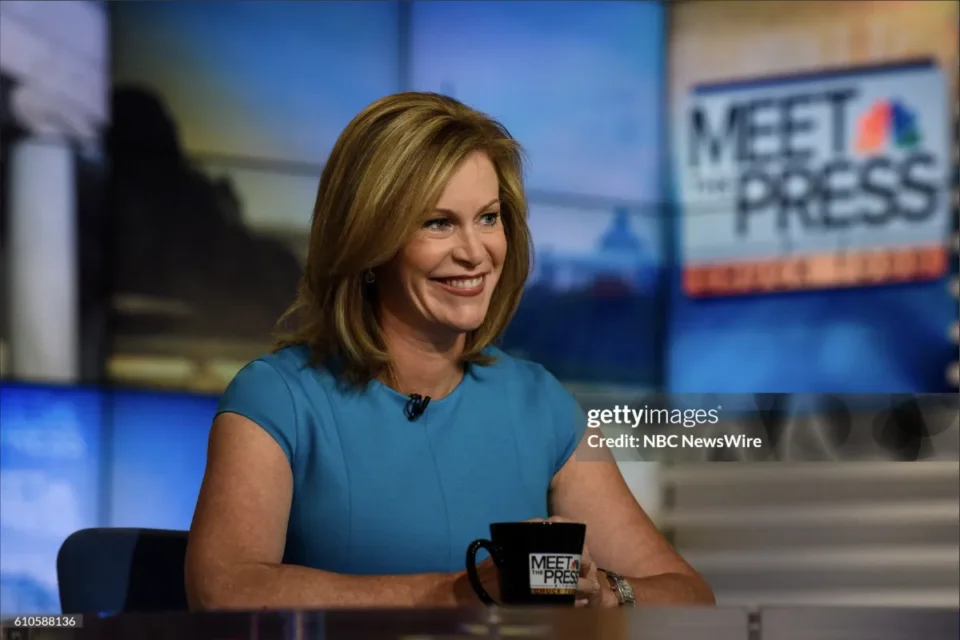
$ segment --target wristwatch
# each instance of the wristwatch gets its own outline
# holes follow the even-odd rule
[[[620,606],[635,606],[636,602],[635,595],[633,588],[623,576],[609,570],[601,569],[607,577],[610,583],[612,590],[616,592]]]

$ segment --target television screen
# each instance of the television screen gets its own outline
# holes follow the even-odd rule
[[[956,171],[950,96],[957,94],[956,26],[956,6],[933,2],[920,5],[833,3],[829,12],[800,3],[774,2],[751,8],[736,2],[679,4],[671,24],[671,90],[673,177],[677,207],[675,221],[676,259],[671,296],[668,388],[675,392],[917,393],[951,391],[946,369],[957,354],[948,329],[958,318],[947,280],[957,260],[950,255],[948,239],[956,212],[951,180]]]
[[[190,525],[205,467],[208,437],[218,398],[211,396],[136,390],[117,390],[111,394],[110,420],[112,464],[108,472],[112,490],[108,518],[109,526],[187,530]]]
[[[399,2],[351,1],[320,2],[111,2],[113,28],[113,189],[112,234],[125,240],[114,247],[112,336],[108,370],[113,381],[220,392],[242,365],[270,348],[272,326],[294,298],[303,260],[318,180],[330,149],[346,124],[367,104],[401,89]]]
[[[81,0],[56,2],[6,1],[0,2],[0,375],[24,379],[67,382],[99,380],[102,374],[104,321],[102,242],[106,169],[102,156],[101,134],[108,117],[108,25],[106,3]]]
[[[0,124],[25,130],[37,136],[65,135],[72,139],[98,143],[102,126],[107,118],[108,73],[107,22],[105,3],[88,0],[72,0],[53,4],[19,0],[4,0],[0,5]]]
[[[103,466],[102,431],[108,411],[104,394],[94,388],[45,386],[4,382],[0,387],[0,525],[0,615],[23,613],[57,613],[60,609],[57,587],[56,556],[62,543],[71,534],[80,529],[99,526],[103,521],[106,481],[101,472]]]
[[[505,350],[541,363],[570,384],[646,387],[660,384],[663,319],[661,185],[662,98],[664,75],[664,11],[659,3],[623,2],[439,2],[413,2],[411,12],[411,82],[414,89],[446,93],[499,119],[527,150],[527,185],[536,262],[529,288],[505,338]]]

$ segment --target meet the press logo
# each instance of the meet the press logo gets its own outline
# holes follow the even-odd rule
[[[566,554],[532,553],[529,557],[529,574],[531,593],[538,595],[569,595],[575,593],[579,578],[580,571],[581,555],[577,554]]]

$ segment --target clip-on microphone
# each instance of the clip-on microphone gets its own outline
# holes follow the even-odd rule
[[[412,394],[404,407],[404,413],[408,420],[412,422],[422,416],[431,400],[429,396],[424,397],[419,394]]]

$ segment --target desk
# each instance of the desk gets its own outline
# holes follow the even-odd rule
[[[672,607],[600,610],[561,608],[486,609],[482,608],[445,609],[341,610],[322,612],[306,612],[126,614],[106,619],[85,618],[83,629],[63,629],[25,634],[22,640],[432,640],[500,639],[561,640],[625,640],[636,637],[646,640],[748,640],[748,613],[741,609]]]
[[[800,607],[771,607],[760,610],[761,640],[924,640],[957,639],[960,635],[960,611],[946,609],[896,608]]]
[[[564,609],[535,609],[349,610],[305,612],[127,614],[107,619],[85,619],[83,628],[23,633],[19,640],[463,640],[471,639],[598,640],[956,640],[960,631],[960,611],[929,609],[771,608],[751,616],[745,609],[733,608],[642,607],[634,609],[592,610]]]

